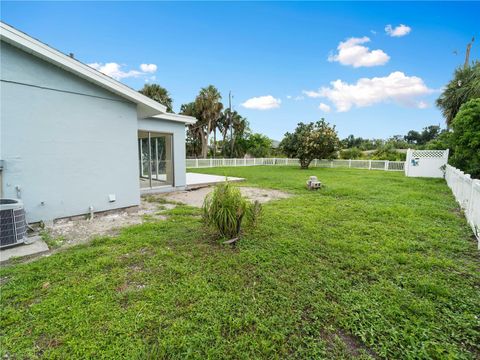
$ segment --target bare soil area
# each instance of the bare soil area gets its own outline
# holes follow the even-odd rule
[[[177,202],[196,207],[201,207],[205,198],[213,189],[213,187],[198,188],[200,189],[163,194],[161,195],[166,201]],[[265,203],[274,200],[286,198],[290,197],[290,194],[277,190],[249,187],[239,187],[242,194],[251,201],[253,202],[257,200],[261,203]]]
[[[133,225],[140,224],[148,220],[165,220],[166,216],[161,213],[164,211],[172,208],[176,205],[166,203],[164,204],[142,198],[141,206],[123,209],[116,211],[97,214],[91,220],[86,216],[78,216],[73,218],[59,219],[46,227],[48,237],[59,243],[56,245],[72,245],[85,242],[96,236],[111,236],[116,234],[120,228]]]
[[[86,242],[97,236],[112,236],[118,233],[119,229],[128,226],[140,224],[146,221],[159,220],[164,220],[167,218],[164,212],[175,207],[176,202],[196,207],[201,207],[207,194],[213,190],[213,187],[203,187],[193,190],[162,194],[149,195],[142,197],[141,206],[116,211],[97,214],[91,219],[86,216],[80,216],[58,220],[46,227],[46,241],[50,247],[62,247]],[[264,189],[251,187],[239,187],[242,194],[252,202],[257,200],[261,203],[284,198],[291,196],[290,194],[277,190]]]

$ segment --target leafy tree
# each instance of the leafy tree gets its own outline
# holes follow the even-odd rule
[[[454,153],[450,160],[451,164],[456,167],[476,178],[480,178],[480,98],[470,100],[462,106],[452,122],[453,133],[452,137],[452,141],[454,145]]]
[[[216,137],[217,121],[219,120],[222,113],[223,105],[221,102],[222,98],[220,92],[212,85],[202,88],[195,100],[195,109],[198,121],[197,120],[198,125],[201,129],[202,134],[201,138],[202,142],[202,157],[206,158],[208,154],[208,139],[211,132],[213,131],[214,135],[214,156],[216,153]]]
[[[371,156],[371,159],[385,160],[396,161],[404,161],[406,158],[406,153],[402,153],[397,151],[391,143],[388,143],[382,146],[381,146],[374,151]]]
[[[425,145],[425,149],[435,150],[437,149],[441,150],[450,149],[450,156],[454,155],[453,154],[453,150],[452,137],[453,133],[449,130],[442,130],[438,136],[435,139],[431,140]]]
[[[421,133],[414,130],[410,130],[404,138],[409,144],[424,145],[438,136],[440,132],[440,126],[436,125],[431,125],[424,128]]]
[[[476,61],[472,66],[459,67],[455,71],[453,79],[449,82],[436,102],[437,105],[441,110],[446,120],[447,125],[450,126],[461,106],[469,100],[480,97],[480,62]]]
[[[139,92],[148,97],[160,103],[166,107],[168,112],[173,112],[172,104],[173,106],[173,101],[167,89],[164,88],[158,84],[145,84],[143,88]]]
[[[423,145],[434,139],[439,135],[441,130],[439,125],[431,125],[426,127],[422,130],[421,137],[420,142],[421,140],[421,145]]]
[[[421,140],[421,135],[418,131],[412,130],[410,130],[404,138],[409,144],[418,144]]]
[[[291,158],[298,158],[302,169],[307,169],[312,160],[316,158],[320,159],[333,158],[339,146],[339,140],[334,126],[331,127],[323,118],[315,123],[311,122],[307,124],[299,123],[294,133],[287,132],[280,145],[284,153]]]
[[[340,151],[340,158],[343,159],[358,159],[362,157],[362,153],[361,150],[356,147],[352,147],[352,148],[345,149]]]
[[[272,140],[266,136],[258,133],[254,133],[249,135],[247,139],[247,151],[251,156],[256,157],[264,157],[268,156],[272,147]]]

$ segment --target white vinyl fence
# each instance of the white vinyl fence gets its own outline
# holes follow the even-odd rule
[[[299,165],[300,164],[298,159],[281,158],[240,158],[234,159],[220,158],[212,159],[186,159],[186,168],[228,167],[245,166],[270,165],[284,166],[289,165]],[[359,168],[373,170],[396,171],[404,171],[405,161],[373,160],[320,160],[314,159],[309,166],[314,167],[348,168]]]
[[[480,180],[471,179],[471,176],[447,164],[445,171],[445,178],[447,183],[461,207],[464,211],[466,219],[472,228],[475,235],[478,240],[478,247],[480,250]]]

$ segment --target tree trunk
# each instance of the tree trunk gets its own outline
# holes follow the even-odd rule
[[[213,132],[214,136],[214,139],[213,144],[214,142],[213,151],[213,158],[217,157],[216,156],[217,147],[216,138],[216,127],[215,127]]]
[[[208,133],[205,132],[205,129],[201,128],[200,131],[201,136],[202,154],[202,158],[207,158],[208,154]]]
[[[300,161],[301,169],[308,169],[310,164],[312,160],[310,159],[302,159],[301,157]]]

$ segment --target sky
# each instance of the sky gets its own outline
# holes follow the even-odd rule
[[[168,89],[174,101],[174,111],[178,112],[182,103],[192,102],[201,88],[212,84],[219,89],[227,106],[229,90],[233,95],[233,108],[248,119],[252,131],[262,133],[276,140],[281,140],[286,131],[293,131],[298,122],[316,121],[322,118],[335,125],[341,139],[351,134],[367,138],[386,138],[430,125],[444,125],[444,120],[434,103],[444,85],[451,79],[454,69],[464,63],[466,44],[475,36],[470,59],[480,59],[480,3],[474,2],[176,2],[2,2],[0,6],[1,20],[65,53],[74,53],[75,58],[96,68],[135,89],[140,89],[146,83],[157,83]]]

